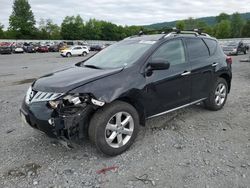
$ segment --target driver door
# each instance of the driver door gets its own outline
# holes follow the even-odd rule
[[[187,60],[185,50],[182,39],[174,39],[164,43],[154,52],[149,61],[153,59],[164,59],[171,64],[168,70],[154,70],[151,75],[146,78],[146,84],[147,96],[149,102],[147,102],[148,106],[146,108],[147,113],[147,117],[155,115],[171,109],[179,107],[186,104],[190,102],[191,95],[190,66]]]

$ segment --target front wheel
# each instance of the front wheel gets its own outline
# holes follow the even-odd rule
[[[83,51],[82,56],[86,56],[87,54],[88,53],[84,52]]]
[[[211,110],[216,111],[222,109],[226,102],[228,93],[228,86],[227,81],[223,78],[218,78],[218,79],[215,84],[212,90],[209,95],[209,97],[205,100],[205,104],[206,108],[210,109]]]
[[[66,55],[66,57],[71,57],[71,53],[68,52]]]
[[[131,146],[135,139],[137,135],[139,127],[139,117],[137,112],[135,108],[129,104],[121,101],[116,101],[108,105],[101,109],[100,109],[95,113],[90,122],[89,129],[89,136],[90,140],[94,143],[99,150],[105,154],[111,156],[119,155],[125,151]]]

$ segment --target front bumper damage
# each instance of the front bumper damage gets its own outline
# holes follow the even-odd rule
[[[31,127],[39,130],[45,133],[50,137],[55,138],[60,138],[64,140],[67,139],[82,138],[87,135],[88,124],[91,116],[97,108],[96,106],[89,104],[83,104],[76,106],[58,107],[57,109],[53,109],[49,107],[46,101],[27,104],[23,100],[22,106],[20,110],[21,115],[24,117],[26,123],[30,125]]]

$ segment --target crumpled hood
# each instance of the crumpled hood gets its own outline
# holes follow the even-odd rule
[[[35,81],[33,85],[33,89],[37,91],[49,92],[60,93],[65,93],[71,90],[88,83],[110,75],[115,74],[121,71],[124,68],[110,69],[96,69],[84,67],[80,67],[76,66],[72,67],[55,72],[44,76]]]

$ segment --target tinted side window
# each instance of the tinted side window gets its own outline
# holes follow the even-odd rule
[[[170,63],[171,65],[175,65],[185,63],[185,53],[183,45],[182,40],[173,40],[166,43],[165,43],[157,49],[155,53],[152,55],[152,59],[164,59]]]
[[[196,38],[189,38],[191,39],[186,39],[187,43],[187,46],[189,54],[190,60],[193,60],[199,58],[209,57],[209,52],[207,47],[203,41],[204,40],[198,39],[200,38],[194,39]]]
[[[210,55],[213,55],[215,53],[217,46],[217,42],[215,40],[209,39],[204,39],[204,40],[208,47],[210,52]]]

